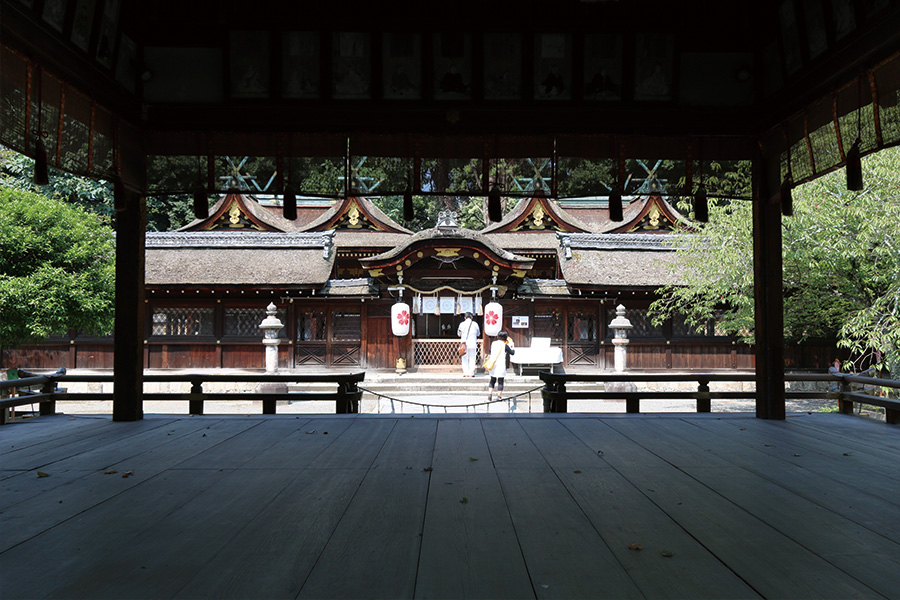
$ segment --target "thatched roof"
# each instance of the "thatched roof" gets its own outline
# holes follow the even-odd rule
[[[521,297],[533,297],[550,296],[559,297],[572,295],[572,289],[565,280],[559,279],[534,279],[525,277],[516,292]]]
[[[208,232],[147,233],[145,263],[146,282],[147,286],[212,286],[245,285],[291,287],[321,287],[330,277],[335,257],[331,236],[327,234],[295,234],[260,232]]]
[[[641,287],[654,288],[673,283],[677,283],[678,279],[672,268],[674,259],[674,237],[669,235],[619,234],[560,234],[558,256],[562,276],[569,285],[578,288],[592,288]]]

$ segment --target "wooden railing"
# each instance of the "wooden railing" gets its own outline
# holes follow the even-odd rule
[[[746,382],[755,381],[755,374],[706,373],[676,374],[654,374],[624,373],[591,375],[575,374],[556,374],[542,370],[539,375],[544,384],[541,391],[545,412],[568,412],[568,400],[624,400],[627,413],[639,413],[641,400],[678,399],[695,399],[697,412],[711,412],[712,400],[742,400],[755,398],[755,391],[710,391],[710,382]],[[841,413],[852,414],[854,403],[866,404],[885,408],[886,423],[900,425],[900,399],[882,397],[851,389],[852,382],[869,387],[900,389],[900,381],[881,379],[858,375],[842,374],[832,367],[828,373],[810,374],[785,374],[785,382],[800,381],[840,382],[840,388],[836,390],[785,390],[785,397],[789,399],[836,399]],[[697,382],[697,391],[640,391],[629,389],[624,384],[637,382]],[[568,391],[565,385],[571,382],[591,382],[607,384],[618,383],[619,390]]]
[[[0,425],[7,423],[9,408],[38,403],[40,415],[51,415],[55,413],[55,401],[53,397],[57,391],[55,383],[58,379],[66,374],[66,370],[63,366],[55,374],[37,375],[20,369],[17,373],[18,379],[0,381]],[[30,388],[40,386],[40,392],[35,392]],[[12,397],[5,397],[11,393]]]
[[[362,392],[357,385],[365,379],[365,372],[350,374],[238,374],[228,375],[206,374],[148,374],[143,377],[143,382],[186,382],[191,384],[190,392],[156,393],[143,393],[144,401],[188,401],[190,414],[204,414],[204,401],[257,400],[262,401],[262,414],[276,414],[276,402],[281,401],[334,401],[336,414],[358,413]],[[70,393],[58,386],[66,382],[107,383],[114,381],[114,375],[67,375],[64,368],[53,374],[36,375],[19,369],[20,380],[0,381],[0,389],[18,389],[17,397],[0,400],[0,406],[3,410],[1,424],[5,422],[5,408],[38,403],[41,416],[54,414],[56,401],[103,400],[113,400],[113,393],[92,392]],[[270,392],[203,392],[204,383],[255,382],[263,384],[284,384],[284,389]],[[287,392],[287,383],[335,383],[337,388],[336,392]],[[22,391],[35,386],[41,386],[40,392]]]

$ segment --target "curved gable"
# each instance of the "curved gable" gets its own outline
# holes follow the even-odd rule
[[[382,254],[360,259],[360,263],[370,276],[386,282],[398,281],[401,276],[405,282],[417,281],[422,284],[438,286],[446,279],[469,280],[474,284],[496,276],[498,282],[514,279],[520,281],[533,267],[535,260],[514,254],[497,246],[479,232],[457,227],[445,228],[437,227],[414,234],[406,243]]]
[[[652,192],[643,203],[633,201],[628,208],[632,209],[623,223],[619,224],[615,227],[605,231],[604,233],[668,233],[676,230],[697,229],[658,193]]]
[[[179,229],[179,231],[278,231],[282,230],[254,209],[258,205],[251,199],[241,194],[235,193],[228,193],[219,200],[212,208],[209,215],[206,219],[198,219]]]
[[[590,229],[573,216],[567,213],[543,193],[536,193],[533,197],[520,201],[512,211],[498,223],[490,225],[482,230],[482,233],[534,232],[551,232],[588,233]]]
[[[351,231],[372,231],[398,233],[413,233],[394,221],[370,201],[360,196],[348,196],[336,204],[323,215],[306,226],[301,230],[307,232],[332,230]]]

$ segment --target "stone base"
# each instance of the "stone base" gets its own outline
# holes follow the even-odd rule
[[[262,382],[257,384],[255,390],[258,393],[283,394],[287,396],[288,392],[287,384],[282,382]],[[287,397],[275,401],[277,405],[287,405],[289,402]],[[263,402],[271,402],[269,399]]]
[[[605,382],[605,391],[610,392],[637,392],[637,387],[634,382],[626,381],[616,381],[612,382]]]

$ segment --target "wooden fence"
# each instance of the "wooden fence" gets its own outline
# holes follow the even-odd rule
[[[679,374],[653,374],[625,373],[597,375],[575,374],[559,374],[543,371],[539,375],[544,384],[541,391],[545,413],[567,413],[569,400],[625,400],[627,413],[639,413],[641,400],[676,399],[695,399],[697,412],[711,412],[711,400],[730,400],[755,398],[755,392],[743,391],[710,391],[709,382],[742,382],[755,381],[755,374],[703,373]],[[900,390],[900,381],[875,378],[858,375],[844,374],[831,367],[827,373],[815,374],[786,374],[785,381],[808,381],[839,382],[839,389],[835,391],[798,390],[785,390],[785,397],[789,399],[814,399],[825,398],[838,400],[840,413],[852,414],[855,403],[885,407],[886,422],[890,424],[900,424],[900,399],[878,396],[851,389],[851,384],[859,384],[864,386]],[[633,384],[637,382],[697,382],[697,391],[638,391]],[[591,382],[603,384],[603,390],[567,391],[566,384],[571,382]]]
[[[277,401],[334,401],[336,414],[358,413],[362,392],[357,385],[364,380],[365,372],[350,374],[309,374],[303,375],[251,374],[241,375],[186,374],[144,375],[143,382],[188,382],[192,386],[189,393],[144,393],[143,400],[189,401],[189,414],[203,414],[205,400],[262,400],[262,414],[275,414]],[[70,393],[59,386],[68,382],[114,382],[113,375],[68,375],[64,367],[53,374],[39,375],[19,370],[19,378],[0,382],[0,391],[16,390],[16,396],[0,400],[0,425],[6,422],[8,408],[37,403],[41,415],[54,414],[56,401],[103,400],[113,400],[113,394],[92,392]],[[203,384],[215,382],[257,382],[275,390],[267,392],[203,392]],[[287,392],[287,383],[334,383],[338,389],[334,392]],[[40,392],[31,392],[30,387],[40,386]]]

